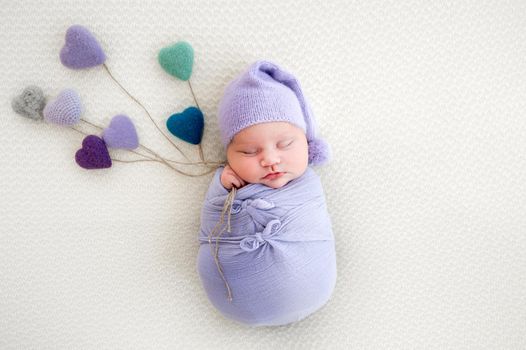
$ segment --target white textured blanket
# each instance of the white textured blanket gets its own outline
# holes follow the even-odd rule
[[[0,349],[312,349],[526,349],[526,215],[526,6],[524,1],[397,2],[301,1],[3,1],[0,10]],[[221,317],[207,300],[195,268],[200,209],[212,174],[198,179],[185,178],[156,163],[116,163],[108,170],[86,171],[73,161],[83,137],[74,131],[21,118],[11,110],[11,99],[29,84],[38,85],[51,98],[67,87],[78,90],[85,108],[83,118],[105,126],[115,114],[127,114],[135,121],[141,142],[169,158],[178,159],[171,145],[160,135],[141,108],[125,95],[101,68],[75,72],[60,65],[59,56],[66,29],[73,24],[84,24],[96,35],[108,57],[107,63],[115,77],[146,106],[161,127],[168,116],[194,104],[188,85],[166,74],[156,60],[160,48],[184,39],[196,50],[192,86],[205,116],[204,155],[209,160],[223,160],[215,113],[224,85],[250,63],[261,58],[279,62],[297,75],[312,105],[320,134],[334,150],[332,164],[315,170],[321,178],[335,235],[338,277],[331,300],[318,312],[297,324],[275,328],[250,329]],[[175,141],[194,161],[199,158],[195,146]]]

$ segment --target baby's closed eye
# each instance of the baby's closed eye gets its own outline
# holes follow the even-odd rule
[[[294,141],[294,139],[287,139],[289,140],[282,141],[278,143],[277,142],[277,147],[281,149],[287,148],[288,147],[292,145]],[[252,148],[254,149],[244,149],[237,151],[239,152],[246,155],[254,155],[258,153],[258,149]]]
[[[255,155],[257,152],[257,150],[242,150],[238,152],[245,154],[246,155]]]
[[[285,148],[291,146],[293,144],[294,140],[293,139],[291,140],[281,141],[283,142],[278,143],[278,147],[281,148]]]

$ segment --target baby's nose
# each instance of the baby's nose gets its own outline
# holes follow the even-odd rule
[[[268,151],[263,153],[263,156],[261,160],[261,166],[266,167],[272,166],[276,164],[279,164],[280,160],[280,159],[277,153],[275,152],[268,152]]]

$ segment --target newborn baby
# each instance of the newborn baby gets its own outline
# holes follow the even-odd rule
[[[251,326],[267,326],[282,325],[301,320],[323,306],[331,296],[336,281],[336,263],[333,234],[320,179],[308,165],[321,165],[329,159],[329,148],[325,142],[316,138],[312,113],[294,76],[270,62],[258,61],[227,86],[220,104],[218,115],[222,141],[226,149],[228,165],[217,169],[207,193],[201,216],[200,243],[197,262],[198,271],[205,290],[211,302],[224,316]]]

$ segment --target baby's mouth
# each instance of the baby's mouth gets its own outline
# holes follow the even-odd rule
[[[284,172],[274,172],[266,175],[263,179],[269,180],[273,180],[278,178],[285,174]]]

